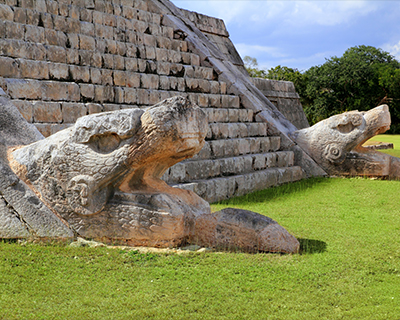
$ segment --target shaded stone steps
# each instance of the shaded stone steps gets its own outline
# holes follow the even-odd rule
[[[193,160],[180,162],[172,167],[164,174],[163,179],[168,183],[186,183],[191,181],[215,178],[217,177],[230,176],[244,174],[275,167],[278,168],[290,167],[294,165],[294,153],[291,151],[279,151],[277,152],[272,152],[259,154],[245,155],[227,158],[222,158],[211,160]]]
[[[274,168],[270,168],[245,174],[226,177],[221,177],[212,179],[193,181],[189,183],[177,184],[173,184],[172,186],[187,190],[193,191],[207,201],[211,203],[227,199],[232,197],[239,196],[252,192],[283,184],[301,180],[304,176],[303,170],[298,166],[292,166],[294,167]]]

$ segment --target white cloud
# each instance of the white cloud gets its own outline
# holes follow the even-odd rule
[[[392,55],[398,60],[400,61],[400,41],[394,44],[393,43],[391,44],[388,43],[383,45],[382,46],[381,48],[385,51],[389,52]]]
[[[250,45],[243,43],[236,43],[235,46],[240,55],[243,57],[247,55],[253,57],[265,54],[268,54],[270,57],[279,58],[287,57],[287,54],[282,53],[279,49],[280,48],[270,46],[254,45]]]

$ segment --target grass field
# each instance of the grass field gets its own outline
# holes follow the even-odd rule
[[[302,254],[292,255],[268,254],[250,254],[238,252],[206,252],[181,255],[129,252],[117,249],[99,248],[73,248],[68,246],[8,243],[0,243],[0,319],[400,319],[400,235],[399,182],[361,179],[337,179],[311,179],[267,190],[212,206],[215,210],[229,205],[259,212],[273,218],[299,238],[302,246]]]
[[[0,319],[226,319],[396,319],[400,319],[400,181],[371,180],[367,179],[315,178],[255,193],[211,206],[214,211],[229,206],[256,211],[273,218],[300,240],[302,253],[294,255],[266,254],[251,254],[239,252],[196,252],[183,254],[169,253],[160,254],[105,248],[74,248],[64,244],[38,244],[11,242],[0,242]]]
[[[400,135],[382,134],[374,137],[370,140],[367,142],[374,145],[374,142],[386,142],[393,143],[394,145],[394,149],[380,150],[378,151],[389,154],[393,156],[400,157]]]

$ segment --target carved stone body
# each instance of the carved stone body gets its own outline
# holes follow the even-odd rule
[[[367,176],[373,176],[386,177],[392,179],[396,179],[400,178],[400,159],[363,147],[362,144],[377,134],[387,131],[390,127],[390,113],[387,105],[382,105],[366,112],[352,111],[333,116],[318,123],[311,127],[293,132],[291,136],[296,143],[306,152],[330,175]]]
[[[191,105],[189,101],[181,97],[166,100],[146,110],[130,109],[86,116],[79,119],[73,127],[59,132],[47,138],[9,152],[10,167],[63,222],[79,236],[131,245],[167,247],[180,245],[186,242],[214,246],[234,246],[249,250],[257,249],[275,252],[298,252],[300,243],[276,222],[257,213],[232,211],[232,219],[221,219],[224,215],[220,213],[212,214],[208,203],[193,192],[171,187],[160,179],[166,170],[176,163],[192,156],[201,150],[208,128],[206,116],[200,108]],[[251,224],[241,222],[252,220]],[[248,231],[242,232],[242,226]]]

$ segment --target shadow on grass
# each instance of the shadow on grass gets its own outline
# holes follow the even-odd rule
[[[327,245],[325,242],[317,240],[309,239],[303,239],[299,238],[297,239],[300,243],[300,252],[301,254],[306,253],[321,253],[326,251]]]

